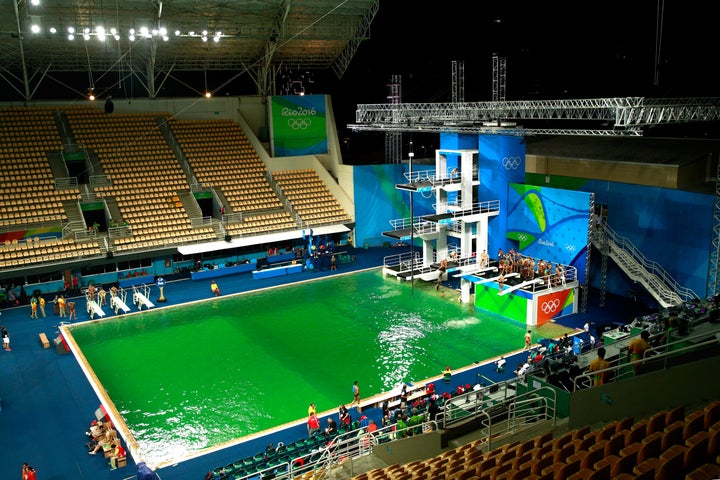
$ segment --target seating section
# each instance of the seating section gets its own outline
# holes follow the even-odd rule
[[[79,192],[77,187],[57,190],[48,158],[48,152],[59,152],[62,148],[62,141],[53,115],[54,111],[51,107],[13,107],[0,109],[0,134],[2,138],[0,145],[0,228],[17,226],[57,224],[68,219],[62,204],[62,200],[77,200]]]
[[[37,237],[20,241],[16,240],[6,241],[4,245],[0,245],[0,268],[20,266],[35,263],[60,261],[81,258],[85,258],[102,255],[98,242],[94,240],[80,242],[76,242],[71,238],[66,239],[54,238],[41,240]]]
[[[318,175],[314,170],[292,170],[274,172],[273,177],[290,203],[293,209],[301,219],[304,225],[315,225],[352,222],[351,218],[338,202]]]
[[[485,453],[482,449],[484,442],[479,440],[445,452],[430,459],[375,469],[351,478],[355,480],[402,480],[406,479],[487,480],[576,480],[647,479],[664,480],[717,478],[720,471],[720,422],[716,417],[720,401],[715,401],[704,408],[685,416],[683,408],[659,412],[647,420],[635,421],[631,418],[613,422],[595,431],[585,427],[570,431],[556,438],[547,433],[522,443],[514,442]],[[686,436],[688,427],[692,429],[691,436]]]
[[[157,123],[157,117],[168,118],[169,114],[116,114],[108,115],[95,108],[68,110],[67,115],[75,140],[99,158],[104,172],[113,185],[95,187],[94,191],[98,196],[115,198],[123,220],[133,231],[130,237],[115,239],[114,248],[119,252],[141,249],[158,248],[176,244],[212,240],[216,238],[212,226],[193,227],[190,219],[178,196],[178,191],[189,191],[187,178],[173,152],[167,144]]]

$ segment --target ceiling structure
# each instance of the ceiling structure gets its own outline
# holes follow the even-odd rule
[[[603,136],[626,135],[641,136],[646,128],[661,125],[720,121],[720,98],[664,98],[621,97],[615,98],[525,101],[385,104],[361,104],[356,107],[356,123],[348,126],[355,131],[424,132],[439,133],[444,132],[516,135],[540,135]],[[550,127],[533,127],[517,124],[521,121],[530,122],[560,121],[561,125]],[[563,126],[563,122],[573,124]]]
[[[159,82],[175,72],[231,72],[235,75],[246,74],[251,77],[261,95],[272,94],[276,77],[284,68],[299,71],[332,70],[337,77],[342,76],[362,41],[368,38],[370,25],[379,7],[379,0],[69,0],[11,0],[0,4],[0,75],[23,100],[31,100],[36,89],[46,76],[70,72],[87,73],[91,81],[110,72],[139,79],[151,98],[157,95]]]

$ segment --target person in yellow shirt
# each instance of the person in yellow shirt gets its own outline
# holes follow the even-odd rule
[[[640,364],[639,360],[643,358],[645,352],[649,347],[648,338],[649,340],[649,333],[647,330],[643,330],[639,337],[630,342],[627,352],[627,359],[629,362],[633,362],[633,370],[635,375],[637,375]]]
[[[47,317],[46,316],[45,309],[46,301],[42,295],[40,297],[39,295],[38,301],[40,312],[43,318]]]
[[[220,295],[220,291],[219,287],[214,280],[212,280],[211,285],[211,290],[214,296],[218,296]]]
[[[590,363],[588,370],[590,373],[597,372],[593,377],[593,382],[594,386],[602,385],[606,382],[607,376],[607,372],[600,372],[611,366],[610,362],[605,360],[606,350],[603,346],[597,349],[597,358]]]

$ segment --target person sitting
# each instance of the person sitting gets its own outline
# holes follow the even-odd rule
[[[334,435],[338,433],[337,426],[335,422],[332,418],[328,418],[328,425],[325,430],[326,435],[331,436],[329,435]]]
[[[88,452],[90,455],[94,455],[101,450],[105,452],[109,451],[112,445],[117,442],[117,435],[114,429],[107,429],[102,437],[98,439],[97,443],[93,449]]]
[[[220,291],[219,287],[214,280],[212,280],[211,285],[211,290],[214,296],[216,296],[216,297],[220,295]]]
[[[121,446],[119,442],[111,444],[112,451],[109,462],[111,471],[117,469],[117,464],[119,460],[126,458],[126,454],[125,449]]]
[[[88,431],[84,432],[87,436],[92,438],[97,439],[103,436],[105,432],[104,423],[95,420],[91,424]]]

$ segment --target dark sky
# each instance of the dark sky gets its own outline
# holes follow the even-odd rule
[[[386,103],[388,79],[394,74],[402,75],[403,102],[442,102],[451,100],[451,63],[454,59],[465,63],[465,101],[488,101],[492,99],[492,56],[494,52],[507,58],[506,100],[525,100],[641,96],[652,97],[720,96],[720,83],[715,75],[720,51],[717,8],[710,7],[714,2],[668,0],[664,2],[658,82],[654,83],[658,10],[658,0],[635,0],[595,2],[539,1],[487,2],[474,0],[441,2],[427,1],[382,0],[371,29],[371,38],[362,44],[344,77],[329,88],[340,125],[354,122],[354,107],[360,103]]]

